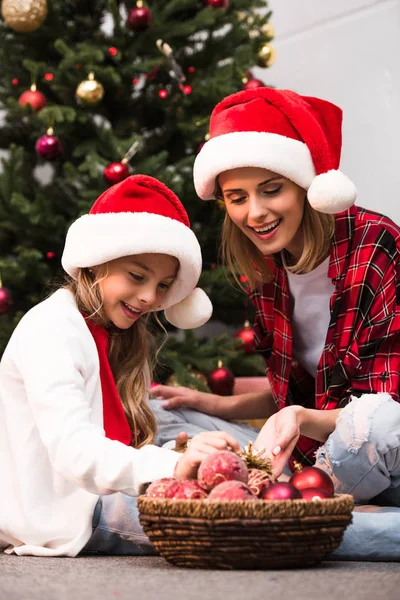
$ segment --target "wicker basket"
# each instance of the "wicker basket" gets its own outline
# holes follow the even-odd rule
[[[140,496],[138,502],[141,524],[156,550],[169,562],[180,567],[223,569],[269,569],[311,566],[323,560],[340,545],[345,529],[352,521],[353,497],[349,495],[339,495],[334,498],[320,501],[290,500],[276,501],[246,500],[227,502],[210,502],[206,500],[187,500],[157,499]]]

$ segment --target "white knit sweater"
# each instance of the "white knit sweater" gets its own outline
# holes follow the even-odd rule
[[[170,450],[149,445],[138,450],[105,437],[103,426],[103,410],[98,355],[94,340],[69,291],[61,289],[28,312],[18,324],[7,347],[0,364],[0,546],[21,555],[58,556],[76,556],[85,545],[92,534],[92,517],[99,495],[121,492],[130,495],[137,495],[145,483],[163,477],[172,475],[180,455]]]

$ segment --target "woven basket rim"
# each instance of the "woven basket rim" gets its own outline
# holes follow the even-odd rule
[[[308,501],[303,499],[297,500],[263,500],[259,499],[223,501],[209,501],[208,499],[188,500],[153,498],[143,495],[138,497],[138,507],[140,513],[154,516],[217,519],[243,518],[247,519],[296,518],[317,516],[326,517],[333,515],[350,514],[354,507],[354,497],[345,493],[328,499]]]

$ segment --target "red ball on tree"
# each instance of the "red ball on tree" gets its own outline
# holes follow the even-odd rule
[[[252,492],[248,486],[244,483],[240,481],[233,480],[221,483],[214,488],[210,493],[208,497],[208,501],[222,501],[243,500],[256,499],[256,496]]]
[[[113,162],[108,165],[104,168],[103,173],[105,179],[107,183],[114,184],[118,183],[128,177],[130,173],[129,168],[127,164],[123,162]]]
[[[11,307],[12,303],[12,296],[10,292],[10,291],[3,287],[0,287],[0,314],[4,314],[8,312],[8,311]]]
[[[250,325],[249,321],[244,322],[244,327],[234,334],[234,338],[238,339],[242,341],[242,348],[247,356],[255,352],[254,339],[254,331]]]
[[[265,85],[261,80],[254,78],[252,78],[247,81],[243,86],[243,90],[252,90],[257,89],[261,87],[265,87]]]
[[[207,492],[200,485],[196,480],[179,480],[170,484],[166,490],[165,497],[171,499],[203,499],[207,497]]]
[[[310,501],[322,500],[333,497],[326,490],[319,488],[307,488],[300,491],[303,499]]]
[[[213,8],[224,8],[224,9],[228,8],[229,4],[229,0],[204,0],[204,4]]]
[[[222,366],[222,361],[219,360],[217,369],[214,369],[209,375],[207,381],[210,388],[213,393],[224,396],[232,394],[234,385],[234,376],[231,370],[227,368]]]
[[[29,104],[35,112],[38,112],[47,105],[47,100],[45,96],[40,92],[36,90],[36,86],[32,85],[30,89],[22,93],[18,101],[21,107],[28,105]]]
[[[297,489],[301,491],[308,488],[319,488],[325,490],[330,496],[334,496],[334,485],[332,480],[326,472],[316,467],[305,467],[297,472],[291,477],[290,481]]]
[[[58,137],[53,135],[53,131],[50,127],[46,134],[39,138],[36,143],[35,148],[38,155],[45,160],[54,160],[63,154],[63,150],[62,143]]]
[[[198,472],[198,482],[205,490],[209,491],[222,482],[233,480],[240,481],[247,484],[248,478],[248,469],[243,459],[233,452],[227,450],[217,452],[205,458],[201,463]]]
[[[288,500],[301,499],[302,497],[300,491],[296,488],[289,482],[276,482],[266,489],[261,492],[260,498],[267,500]]]
[[[150,27],[152,20],[152,15],[151,11],[140,2],[138,2],[136,7],[129,11],[127,20],[128,26],[132,31],[142,31],[147,29]]]

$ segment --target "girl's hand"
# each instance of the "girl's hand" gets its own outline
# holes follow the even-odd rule
[[[216,416],[217,401],[222,399],[218,396],[210,393],[202,392],[181,386],[177,387],[163,385],[159,385],[152,388],[150,392],[151,397],[156,398],[156,397],[164,399],[162,407],[166,409],[173,409],[183,407],[188,407],[207,414]]]
[[[265,448],[265,452],[264,456],[272,459],[272,467],[274,479],[280,476],[300,436],[300,412],[302,407],[298,406],[290,406],[282,409],[270,417],[262,428],[254,443],[254,447],[257,449]]]
[[[203,432],[193,437],[190,441],[188,447],[176,465],[174,473],[174,477],[179,478],[196,478],[199,465],[207,456],[221,450],[226,450],[229,448],[236,452],[240,452],[240,446],[236,439],[228,433],[221,431],[214,431],[212,432]],[[182,433],[177,436],[177,443],[181,444],[187,440],[187,434]]]

